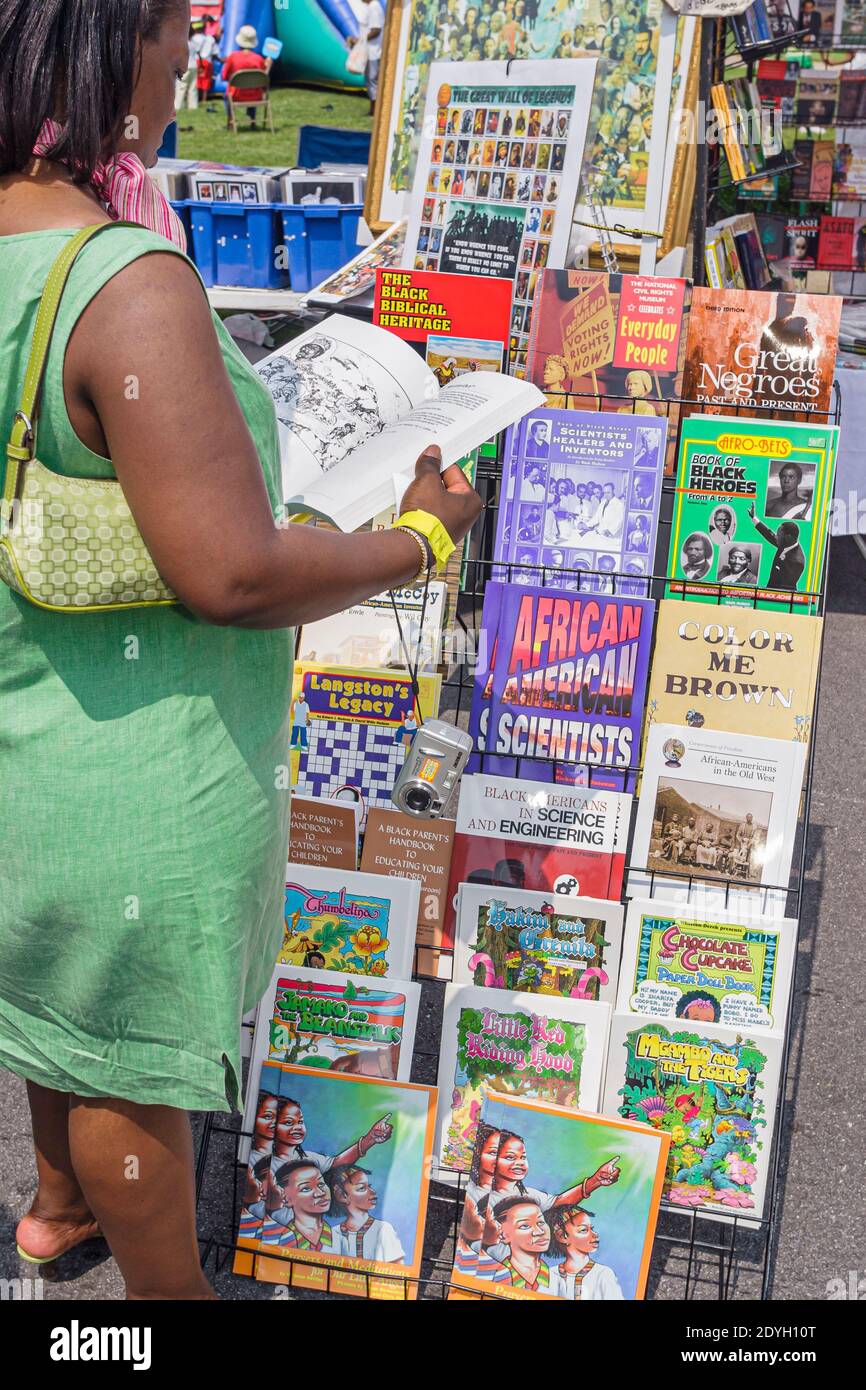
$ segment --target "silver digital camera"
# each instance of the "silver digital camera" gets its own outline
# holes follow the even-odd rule
[[[391,794],[393,803],[401,810],[413,816],[432,818],[443,815],[455,790],[460,775],[473,748],[473,741],[470,736],[451,724],[437,719],[425,721],[416,734]]]

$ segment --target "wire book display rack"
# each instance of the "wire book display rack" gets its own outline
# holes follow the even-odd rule
[[[770,1149],[766,1195],[762,1218],[734,1215],[722,1218],[663,1202],[655,1239],[647,1298],[683,1299],[769,1298],[782,1190],[785,1101],[790,1072],[790,1034],[796,975],[790,993],[776,1117]],[[493,556],[505,455],[505,436],[498,437],[495,451],[479,460],[476,484],[485,504],[463,570],[455,618],[461,638],[456,657],[444,673],[440,716],[466,728],[475,677],[473,654],[478,651],[484,592],[491,576],[510,580],[529,570],[528,583],[547,583],[555,573],[549,567],[502,562]],[[432,1164],[427,1234],[420,1278],[357,1274],[358,1294],[370,1297],[373,1279],[376,1297],[446,1299],[452,1294],[450,1276],[465,1194],[465,1175],[444,1174]],[[218,1228],[202,1236],[203,1261],[216,1273],[231,1267],[238,1252],[246,1258],[245,1272],[254,1278],[258,1254],[236,1246],[243,1167],[237,1149],[244,1131],[218,1122],[213,1114],[206,1116],[197,1158],[197,1192],[213,1181],[211,1151],[216,1145],[222,1182]],[[657,602],[670,595],[667,565],[676,486],[672,476],[664,479],[654,569],[642,578],[583,570],[557,570],[558,582],[572,592],[642,594]],[[798,922],[798,941],[806,880],[816,716],[820,694],[819,660],[803,791],[790,882],[753,889],[757,907],[784,894],[785,914]],[[416,948],[414,977],[424,985],[422,1008],[441,1016],[443,985],[453,974],[453,949]],[[306,1261],[299,1267],[286,1258],[288,1285],[301,1268],[305,1288],[292,1287],[292,1297],[349,1296],[331,1292],[331,1277],[344,1271]],[[669,417],[669,434],[679,439],[680,420],[705,409],[700,402],[675,397],[653,402],[656,411]],[[412,1081],[436,1085],[439,1048],[426,1043],[413,1053]],[[649,876],[651,897],[664,898],[664,872],[630,861],[637,801],[634,797],[625,872],[638,871]],[[812,599],[815,614],[824,616],[827,554],[819,591],[812,595],[777,594],[794,611],[806,611],[803,599]],[[836,384],[829,410],[808,415],[814,423],[839,423],[841,411]],[[678,865],[675,878],[688,881],[690,898],[708,880]],[[717,408],[716,413],[773,418],[771,409]],[[733,889],[743,890],[742,881],[713,876],[713,886],[725,885],[725,902]],[[632,398],[603,397],[607,407],[634,409]],[[724,603],[721,584],[703,584],[708,599]],[[311,1269],[318,1272],[318,1292],[308,1293]],[[514,758],[514,776],[521,777],[521,759]],[[593,785],[593,768],[587,764],[587,781]],[[488,754],[478,753],[480,771]],[[586,407],[586,393],[574,401]],[[756,589],[753,607],[761,612]],[[498,773],[504,760],[497,754]]]

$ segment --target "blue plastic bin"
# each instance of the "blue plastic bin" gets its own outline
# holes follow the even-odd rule
[[[358,253],[357,230],[363,209],[361,205],[296,205],[282,204],[278,206],[282,217],[283,239],[286,246],[292,291],[306,292],[339,269]]]
[[[195,259],[193,250],[192,239],[192,230],[190,208],[188,200],[171,200],[171,206],[182,222],[186,232],[187,240],[188,253],[191,259]]]
[[[289,286],[289,273],[278,264],[276,252],[281,243],[280,211],[276,205],[246,205],[188,200],[192,238],[192,255],[206,285],[237,286],[246,288],[283,289]]]

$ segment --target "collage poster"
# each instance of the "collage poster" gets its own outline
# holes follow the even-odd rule
[[[511,279],[514,283],[509,344],[514,365],[521,367],[528,341],[532,298],[538,271],[549,263],[562,264],[566,259],[597,63],[590,56],[573,62],[530,62],[508,76],[497,63],[436,64],[432,65],[403,263],[409,269]]]
[[[604,83],[599,83],[597,133],[588,154],[602,173],[601,197],[611,206],[640,213],[647,202],[651,131],[661,109],[656,100],[661,95],[666,117],[672,82],[665,80],[670,60],[662,50],[668,44],[663,0],[627,0],[620,4],[605,0],[403,0],[396,89],[390,112],[382,216],[399,206],[401,193],[412,187],[418,148],[418,139],[433,63],[446,61],[468,63],[596,57],[605,63]]]

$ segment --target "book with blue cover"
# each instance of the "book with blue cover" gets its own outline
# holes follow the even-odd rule
[[[646,594],[649,582],[643,577],[652,573],[665,453],[666,427],[665,417],[542,408],[527,415],[514,430],[506,453],[495,558],[515,567],[510,571],[496,570],[497,577],[585,592]]]

